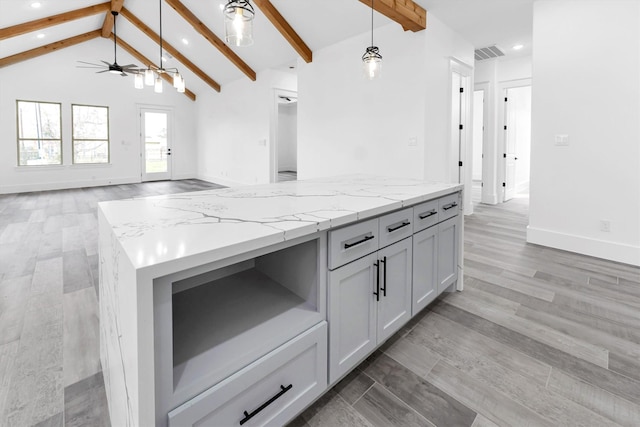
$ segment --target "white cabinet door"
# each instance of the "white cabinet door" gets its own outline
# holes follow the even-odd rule
[[[438,224],[438,295],[452,284],[456,282],[458,277],[458,250],[459,216],[456,216]]]
[[[376,290],[377,266],[377,254],[374,253],[329,272],[329,348],[330,384],[350,370],[376,347],[376,318],[377,302],[374,294]]]
[[[437,297],[438,285],[438,226],[432,226],[413,235],[413,282],[412,305],[412,317],[420,311]]]
[[[378,343],[381,343],[402,327],[411,318],[412,248],[412,240],[408,238],[378,251],[378,258],[380,265],[380,299],[378,303],[377,324],[377,335]]]

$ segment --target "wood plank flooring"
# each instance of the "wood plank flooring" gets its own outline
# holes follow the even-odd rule
[[[99,201],[201,190],[220,186],[196,180],[188,180],[18,194],[0,195],[0,427],[47,426],[109,426],[109,420],[99,355],[97,224],[96,207]]]
[[[473,216],[465,218],[465,292],[443,295],[398,332],[348,376],[291,423],[293,427],[378,426],[481,427],[512,426],[640,426],[640,268],[524,243],[529,200],[518,198],[497,206],[477,205]],[[0,426],[109,426],[103,379],[98,357],[97,256],[96,203],[103,200],[200,190],[219,186],[195,180],[188,180],[21,194],[0,195]]]
[[[388,426],[422,425],[433,426],[640,426],[640,268],[525,243],[528,198],[517,198],[498,206],[476,205],[474,215],[465,218],[465,292],[443,295],[365,361],[325,396],[300,415],[291,426],[336,426],[336,420],[359,420],[357,425]],[[332,412],[339,407],[340,419]]]

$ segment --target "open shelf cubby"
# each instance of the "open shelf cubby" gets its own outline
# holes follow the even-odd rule
[[[175,392],[208,378],[208,384],[212,385],[230,375],[323,320],[323,316],[318,307],[319,265],[317,240],[312,240],[300,244],[172,283],[173,355],[173,387]]]

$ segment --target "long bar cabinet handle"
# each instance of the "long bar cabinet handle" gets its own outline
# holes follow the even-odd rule
[[[369,236],[365,236],[363,239],[353,243],[345,243],[344,245],[344,249],[348,249],[350,248],[366,242],[372,239],[374,239],[375,236],[371,235]]]
[[[434,209],[432,209],[432,210],[424,214],[419,215],[419,219],[425,219],[436,214],[438,212]]]
[[[262,404],[259,408],[250,413],[244,410],[244,418],[239,422],[240,426],[244,424],[279,398],[293,387],[292,383],[287,386],[280,385],[280,391],[266,402]]]

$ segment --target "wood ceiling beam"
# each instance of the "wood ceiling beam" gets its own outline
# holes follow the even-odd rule
[[[118,37],[118,46],[122,47],[126,51],[138,60],[144,64],[153,64],[153,62],[151,61],[141,53],[126,42],[122,38]],[[185,89],[184,95],[188,97],[195,102],[196,96],[193,92],[188,89]],[[173,79],[166,73],[161,73],[160,76],[166,81],[173,86]],[[110,38],[113,39],[113,34],[111,34]],[[102,32],[99,29],[98,32]]]
[[[312,62],[312,51],[273,5],[269,0],[254,0],[254,2],[268,19],[285,38],[290,44],[307,63]]]
[[[406,30],[410,30],[416,32],[426,29],[426,10],[417,4],[412,0],[377,0],[373,2],[373,8],[378,12],[384,15],[398,23]],[[361,0],[359,1],[371,7],[373,0]]]
[[[253,81],[256,81],[256,72],[250,67],[237,55],[219,38],[187,8],[178,0],[165,0],[170,6],[190,24],[199,33],[213,45],[228,59]]]
[[[171,45],[164,40],[163,41],[163,49],[169,53],[201,79],[211,86],[212,88],[218,92],[221,90],[220,85],[214,80]],[[160,37],[149,27],[137,17],[134,15],[127,9],[123,7],[119,13],[144,33],[156,43],[160,44]]]
[[[2,58],[0,58],[0,68],[30,59],[46,54],[68,47],[99,37],[100,37],[101,30],[95,30],[89,32],[39,47],[16,54]]]
[[[102,28],[101,36],[105,38],[109,38],[114,26],[114,16],[110,13],[113,11],[120,13],[124,3],[124,0],[111,0],[110,8],[105,15],[105,17]]]
[[[98,4],[75,10],[59,14],[0,29],[0,40],[2,40],[31,32],[37,31],[52,26],[72,21],[78,19],[102,13],[108,10],[110,6],[110,2],[107,2]]]

